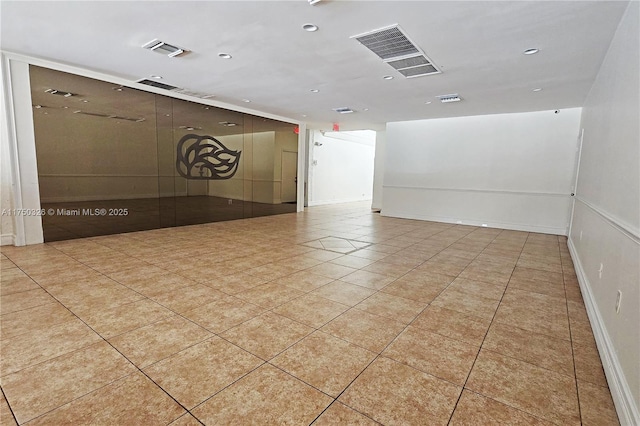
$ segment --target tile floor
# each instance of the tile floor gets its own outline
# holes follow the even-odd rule
[[[368,202],[311,208],[301,213],[50,243],[26,248],[2,247],[1,304],[1,424],[195,425],[200,424],[437,424],[473,425],[506,424],[614,425],[618,423],[564,237],[381,217],[368,211]],[[346,256],[340,239],[364,243],[350,245]]]

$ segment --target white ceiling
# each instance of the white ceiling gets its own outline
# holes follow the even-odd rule
[[[591,86],[628,1],[620,1],[406,1],[322,1],[313,7],[304,0],[278,1],[104,1],[77,1],[16,2],[1,0],[1,49],[104,73],[134,81],[153,74],[163,76],[163,82],[191,90],[216,95],[215,100],[308,122],[312,128],[329,129],[335,121],[344,129],[383,128],[385,122],[455,116],[558,109],[581,106]],[[408,80],[350,37],[397,23],[444,73]],[[155,38],[189,49],[190,54],[172,59],[139,47]],[[434,96],[458,92],[464,101],[442,105]],[[321,29],[313,33],[301,30],[304,23],[314,23]],[[339,115],[332,108],[348,106],[357,112]],[[522,53],[526,48],[539,48],[539,53],[528,57]],[[220,51],[234,55],[229,61],[218,57]],[[394,75],[394,80],[382,80],[383,75]]]

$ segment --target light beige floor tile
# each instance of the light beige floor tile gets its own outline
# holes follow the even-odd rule
[[[352,284],[341,281],[335,281],[319,288],[311,293],[309,294],[317,295],[330,300],[350,306],[353,306],[375,293],[375,290]]]
[[[236,297],[230,296],[225,296],[212,302],[183,313],[183,316],[189,319],[204,328],[214,333],[221,333],[248,320],[257,316],[265,311],[265,309]]]
[[[0,316],[0,340],[9,339],[23,334],[32,333],[45,330],[49,328],[65,322],[74,320],[75,316],[60,303],[55,302],[46,304]]]
[[[608,386],[599,354],[596,345],[581,345],[573,343],[573,353],[575,364],[575,373],[578,380],[604,387]]]
[[[362,270],[359,270],[343,277],[339,280],[353,284],[359,285],[365,287],[375,290],[379,290],[383,288],[390,283],[394,281],[394,278],[386,275],[370,272]]]
[[[103,340],[97,334],[77,318],[57,325],[2,341],[1,350],[1,375],[3,376],[23,369],[93,344]]]
[[[495,322],[508,324],[523,329],[561,339],[570,340],[569,324],[568,317],[566,310],[566,302],[564,302],[564,308],[562,299],[552,297],[540,294],[508,289],[503,298],[496,314]]]
[[[377,358],[340,397],[339,401],[383,424],[390,425],[426,424],[433,425],[446,425],[449,420],[462,389],[432,376],[386,358]]]
[[[46,413],[71,401],[108,384],[135,371],[135,367],[106,342],[101,342],[80,350],[63,355],[59,357],[6,376],[2,378],[2,387],[17,419],[20,424]],[[47,386],[40,386],[45,382]]]
[[[267,360],[273,357],[309,334],[315,329],[271,312],[267,312],[227,331],[220,336],[253,354]]]
[[[343,425],[366,426],[373,426],[378,425],[378,423],[356,411],[336,401],[315,420],[312,426],[338,426]]]
[[[273,359],[271,363],[316,388],[331,396],[336,397],[355,379],[374,358],[377,354],[322,332],[317,331],[302,340]]]
[[[272,311],[278,314],[294,320],[314,328],[319,328],[327,323],[350,308],[349,306],[312,294],[307,294],[277,307]]]
[[[479,347],[484,339],[490,324],[490,320],[430,305],[413,321],[412,325],[453,339],[462,341]]]
[[[461,313],[480,317],[488,320],[492,319],[498,306],[499,301],[494,298],[488,298],[483,296],[462,291],[455,289],[446,289],[430,304],[433,306],[453,310]]]
[[[202,283],[207,286],[230,295],[234,295],[240,292],[254,288],[262,284],[266,283],[266,279],[247,274],[244,271],[230,275],[221,276]]]
[[[594,347],[596,344],[592,329],[589,322],[580,321],[571,319],[569,322],[571,329],[571,338],[573,343],[577,345]]]
[[[551,422],[565,425],[580,424],[576,385],[573,377],[558,373],[488,351],[482,350],[475,363],[465,387],[470,390],[483,395]]]
[[[328,263],[331,263],[353,268],[360,269],[365,267],[375,262],[376,261],[368,259],[360,257],[354,256],[349,254],[332,260]]]
[[[200,426],[203,424],[200,422],[194,417],[191,414],[187,413],[177,419],[169,424],[169,426]]]
[[[161,293],[151,298],[161,305],[177,313],[183,313],[226,296],[226,294],[201,284],[197,284],[192,286],[182,288]]]
[[[356,269],[345,266],[335,264],[331,263],[324,263],[308,269],[307,271],[316,274],[334,279],[338,279],[356,271]]]
[[[463,386],[479,351],[478,347],[415,327],[409,326],[387,348],[382,355],[437,377],[458,385]]]
[[[7,426],[18,426],[8,404],[2,392],[0,392],[0,424]]]
[[[168,309],[149,299],[142,299],[134,302],[114,307],[109,309],[93,311],[82,318],[85,322],[104,338],[110,338],[115,336],[141,327],[175,314]]]
[[[297,298],[305,294],[305,292],[297,290],[294,288],[274,282],[270,282],[246,291],[238,293],[234,296],[259,306],[265,309],[271,309],[275,307]]]
[[[66,404],[32,421],[28,425],[95,424],[109,424],[113,425],[136,424],[165,424],[184,414],[185,410],[180,406],[150,380],[138,371],[106,386],[96,390]]]
[[[194,409],[192,414],[206,424],[234,424],[240,420],[245,424],[310,424],[333,400],[324,394],[294,378],[269,364],[265,364]]]
[[[3,269],[0,275],[0,295],[6,295],[26,291],[40,289],[38,284],[17,268],[13,268],[8,270]],[[17,271],[16,273],[12,273],[12,271]]]
[[[0,296],[0,314],[3,315],[39,306],[50,303],[56,303],[55,299],[42,289],[36,289],[32,290],[4,295]]]
[[[356,306],[358,309],[394,320],[408,325],[416,316],[422,312],[427,305],[425,302],[421,302],[380,292],[371,296]]]
[[[274,283],[287,286],[303,292],[309,292],[314,290],[333,281],[334,279],[306,271],[302,271],[274,281]]]
[[[507,425],[520,426],[551,426],[553,423],[548,422],[484,396],[469,391],[465,389],[462,393],[452,417],[450,424],[452,426],[476,426],[480,425],[491,426]]]
[[[398,278],[404,275],[408,272],[414,268],[408,266],[384,262],[385,261],[378,261],[362,269],[366,271],[384,275],[394,278]]]
[[[548,336],[517,328],[507,324],[495,323],[490,328],[483,344],[483,348],[545,368],[561,373],[573,376],[574,372],[573,356],[570,342]]]
[[[353,308],[335,319],[323,327],[322,330],[336,337],[340,338],[374,352],[379,353],[401,332],[405,325],[403,323]]]
[[[461,292],[467,293],[499,301],[502,297],[505,290],[505,286],[500,284],[494,284],[484,281],[479,281],[463,278],[459,275],[447,288],[447,290],[457,290]]]
[[[190,347],[145,368],[144,372],[156,383],[189,410],[262,364],[262,360],[218,337],[213,337],[205,341]]]
[[[585,426],[597,426],[620,425],[619,421],[613,401],[610,392],[608,388],[595,385],[584,381],[578,380],[578,387],[582,424]]]
[[[143,368],[208,338],[212,336],[211,333],[191,322],[177,315],[173,315],[157,322],[111,338],[109,342],[139,368]]]

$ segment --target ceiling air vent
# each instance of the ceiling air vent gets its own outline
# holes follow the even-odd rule
[[[164,42],[157,39],[155,39],[147,43],[142,46],[143,48],[157,52],[168,56],[169,57],[174,57],[179,56],[187,52],[187,50]]]
[[[179,88],[175,86],[174,86],[164,83],[159,82],[155,80],[147,79],[142,79],[137,81],[137,83],[159,88],[167,90],[175,90]]]
[[[339,108],[334,108],[333,110],[341,114],[346,114],[355,112],[350,108],[348,107],[341,107]]]
[[[352,37],[370,50],[384,61],[403,75],[408,78],[441,73],[432,62],[419,47],[415,45],[401,29],[397,24],[393,26],[382,28],[358,35]]]
[[[445,103],[458,102],[462,100],[460,96],[457,94],[447,94],[449,95],[445,95],[435,96],[443,103]]]
[[[62,91],[54,89],[46,89],[45,92],[51,94],[60,96],[69,97],[76,96],[76,94],[70,92]]]

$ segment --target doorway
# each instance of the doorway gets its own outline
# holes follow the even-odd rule
[[[297,174],[298,152],[286,151],[282,150],[281,184],[281,203],[295,203],[297,199]]]

